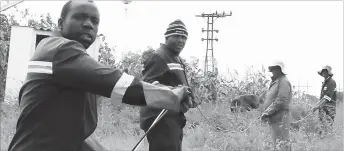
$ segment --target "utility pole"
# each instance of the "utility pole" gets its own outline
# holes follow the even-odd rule
[[[125,13],[123,25],[124,25],[123,31],[126,32],[130,32],[127,30],[131,27],[129,27],[129,22],[128,13],[129,5],[131,4],[132,0],[122,0],[122,1],[124,5],[124,9]],[[124,57],[124,52],[128,52],[129,39],[128,36],[124,36],[123,38],[124,42],[123,44],[124,44],[122,52],[122,57],[121,59],[125,58]]]
[[[339,83],[338,90],[337,92],[341,92],[342,90],[341,85]]]
[[[309,94],[309,91],[308,91],[310,87],[313,87],[309,85],[308,82],[308,80],[306,84],[307,85],[300,85],[300,79],[298,82],[297,88],[298,96],[299,99],[301,91],[303,93],[304,93],[304,88],[306,88],[306,94]],[[303,89],[303,90],[299,90],[302,89]]]
[[[125,17],[127,17],[128,4],[129,4],[133,1],[131,0],[123,0],[124,5],[125,3],[125,9],[124,7],[125,11]]]
[[[214,32],[218,33],[220,31],[214,29],[214,21],[218,18],[223,18],[227,16],[232,16],[232,12],[229,13],[231,14],[227,14],[224,12],[221,14],[220,14],[216,11],[215,13],[211,13],[207,14],[203,13],[200,15],[196,15],[196,17],[201,17],[206,19],[207,23],[207,28],[205,31],[202,27],[202,33],[205,32],[207,33],[207,38],[203,38],[200,40],[205,41],[203,40],[207,41],[206,48],[206,52],[204,70],[206,75],[209,72],[214,72],[215,70],[214,56],[213,49],[214,51],[213,44],[213,40],[218,41],[218,38],[214,38]]]

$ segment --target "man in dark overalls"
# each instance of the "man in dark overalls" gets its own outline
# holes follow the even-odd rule
[[[319,108],[319,119],[321,123],[321,129],[319,133],[320,135],[322,134],[331,128],[333,124],[336,112],[336,97],[335,99],[336,93],[336,83],[334,79],[331,77],[333,76],[332,69],[329,65],[322,67],[322,69],[317,73],[321,76],[324,77],[324,81],[322,84],[321,92],[320,97],[320,101],[313,107],[313,111],[315,111]]]
[[[76,151],[95,150],[100,151],[107,150],[93,139],[87,139],[95,130],[97,126],[97,96],[103,96],[108,98],[115,103],[125,103],[130,105],[147,106],[171,110],[178,112],[183,104],[181,101],[188,99],[187,86],[173,88],[171,89],[144,82],[120,70],[107,67],[96,60],[85,52],[95,40],[98,30],[98,26],[100,22],[100,16],[98,8],[93,1],[68,1],[62,9],[61,16],[58,22],[58,29],[54,32],[52,36],[44,39],[39,43],[32,57],[29,62],[26,79],[20,90],[19,99],[20,115],[17,122],[16,131],[7,150],[12,151]]]
[[[188,34],[184,23],[180,20],[175,20],[174,22],[170,23],[166,32],[165,35],[166,42],[159,47],[145,62],[143,72],[143,80],[150,83],[157,82],[161,84],[169,86],[188,85],[187,79],[186,78],[185,67],[179,55],[185,45]],[[166,114],[147,135],[147,139],[149,144],[149,151],[181,151],[182,149],[183,129],[186,123],[186,119],[184,114],[189,108],[186,108],[180,112],[168,111]],[[146,132],[162,110],[151,107],[141,107],[140,112],[140,128]],[[194,101],[190,107],[195,107]]]

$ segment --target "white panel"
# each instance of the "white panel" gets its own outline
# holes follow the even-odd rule
[[[11,30],[10,45],[8,62],[8,66],[6,84],[6,92],[5,90],[6,95],[16,96],[18,95],[18,91],[22,85],[22,83],[25,79],[26,75],[28,69],[27,68],[28,62],[31,56],[30,54],[32,46],[33,36],[32,36],[34,33],[34,29],[29,27],[13,26],[12,26]],[[11,100],[14,101],[18,101],[16,100]]]
[[[97,37],[94,43],[87,49],[87,53],[93,58],[98,61],[99,52],[100,44],[100,39],[101,38]]]

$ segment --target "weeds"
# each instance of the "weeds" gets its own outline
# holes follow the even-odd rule
[[[196,63],[188,62],[188,67],[190,82],[196,97],[202,103],[199,107],[202,112],[209,120],[208,122],[200,113],[197,109],[191,109],[186,113],[187,123],[184,129],[183,150],[188,151],[265,151],[272,150],[271,137],[268,125],[256,119],[261,115],[262,108],[256,109],[249,112],[235,113],[231,113],[229,107],[229,99],[242,94],[259,94],[266,88],[269,81],[265,76],[265,69],[254,71],[250,68],[244,79],[239,79],[235,71],[228,77],[217,75],[211,75],[205,76],[200,73]],[[131,150],[144,133],[139,127],[139,108],[123,104],[112,104],[108,99],[104,98],[100,100],[98,108],[99,113],[98,127],[93,135],[100,141],[100,143],[110,150]],[[321,127],[320,127],[317,113],[310,115],[306,119],[291,125],[290,137],[293,151],[338,151],[343,150],[343,105],[341,102],[337,107],[336,119],[332,131],[326,137],[321,137],[317,134]],[[6,150],[14,134],[19,112],[16,104],[1,103],[1,151]],[[291,107],[292,121],[296,121],[301,119],[310,113],[310,105],[316,101],[308,98],[307,95],[293,95],[301,97],[294,97],[292,106]],[[7,102],[17,102],[16,95],[6,97]],[[146,142],[138,148],[145,151],[148,147]]]

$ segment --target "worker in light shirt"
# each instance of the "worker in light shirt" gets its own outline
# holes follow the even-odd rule
[[[275,150],[287,151],[291,150],[289,135],[290,123],[291,118],[290,109],[290,105],[292,101],[292,89],[291,84],[286,75],[285,66],[283,62],[276,60],[269,67],[269,72],[272,72],[271,82],[268,90],[266,99],[264,103],[264,107],[265,111],[262,113],[261,120],[269,123],[270,128],[272,137],[273,145]],[[280,149],[276,149],[278,144],[280,144]]]

